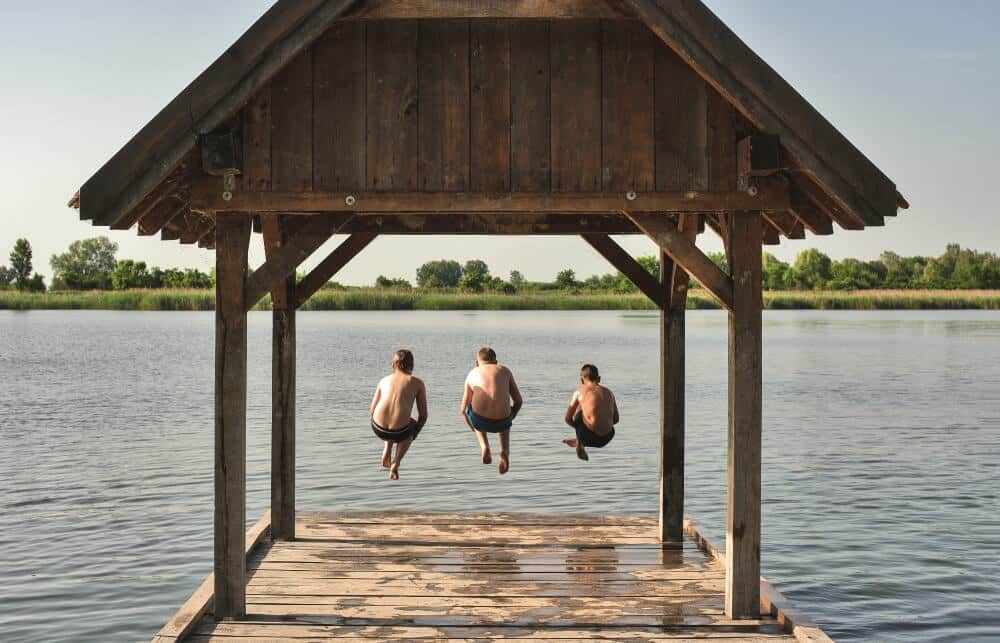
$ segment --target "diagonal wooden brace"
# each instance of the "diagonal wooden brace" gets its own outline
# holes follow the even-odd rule
[[[631,220],[678,265],[693,278],[698,281],[715,300],[727,310],[731,310],[733,298],[733,283],[730,277],[721,270],[690,240],[674,226],[673,222],[664,215],[653,213],[635,213],[626,211],[622,213]]]
[[[353,215],[336,214],[309,218],[285,244],[275,250],[271,257],[248,277],[246,284],[246,302],[247,310],[251,309],[265,294],[275,288],[279,281],[287,276],[351,219]]]
[[[336,248],[297,285],[295,307],[299,308],[303,304],[341,269],[376,238],[378,234],[371,232],[359,232],[351,235]]]
[[[626,251],[607,235],[603,234],[583,234],[580,236],[610,263],[622,273],[659,308],[663,308],[667,301],[668,293],[662,285]]]

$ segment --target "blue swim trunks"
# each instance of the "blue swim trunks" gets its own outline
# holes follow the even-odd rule
[[[493,419],[484,417],[477,414],[472,410],[472,405],[467,405],[465,413],[471,425],[477,430],[488,433],[500,433],[509,431],[515,416],[513,410],[507,418],[501,419]]]

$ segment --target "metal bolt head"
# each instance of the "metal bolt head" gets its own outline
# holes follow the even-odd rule
[[[232,200],[233,196],[232,192],[227,190],[222,192],[222,200],[228,202]]]
[[[629,201],[635,201],[637,198],[637,193],[634,191],[628,191],[626,195],[626,199]]]
[[[758,188],[752,185],[748,187],[746,191],[749,196],[753,197],[757,196],[758,192]]]
[[[345,199],[345,204],[350,207],[355,205],[356,203],[356,197],[352,195],[347,195]]]

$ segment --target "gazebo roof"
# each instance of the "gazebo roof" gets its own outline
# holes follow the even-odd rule
[[[756,130],[779,137],[783,169],[792,179],[792,208],[823,219],[827,228],[831,219],[850,229],[882,225],[885,218],[909,206],[892,181],[739,38],[699,0],[568,0],[564,2],[521,0],[500,3],[447,0],[395,3],[384,0],[279,0],[246,33],[176,97],[85,183],[69,204],[80,210],[80,218],[115,229],[127,229],[139,222],[139,234],[153,234],[162,227],[145,228],[139,218],[159,208],[158,222],[189,210],[189,180],[200,167],[198,138],[232,121],[251,98],[299,54],[339,20],[378,19],[386,15],[413,17],[571,18],[638,19],[736,109]],[[204,218],[194,217],[188,227],[205,226]]]

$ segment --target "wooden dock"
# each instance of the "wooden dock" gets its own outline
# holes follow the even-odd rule
[[[755,619],[731,620],[724,615],[724,566],[717,551],[688,524],[688,537],[683,543],[660,545],[657,522],[653,518],[516,514],[483,515],[370,512],[299,514],[295,542],[270,541],[267,515],[248,534],[247,616],[219,621],[211,614],[212,582],[211,576],[153,640],[158,643],[181,641],[361,641],[407,639],[484,641],[495,639],[550,640],[594,639],[676,641],[710,638],[731,641],[830,641],[820,630],[804,621],[762,580],[762,615]]]

